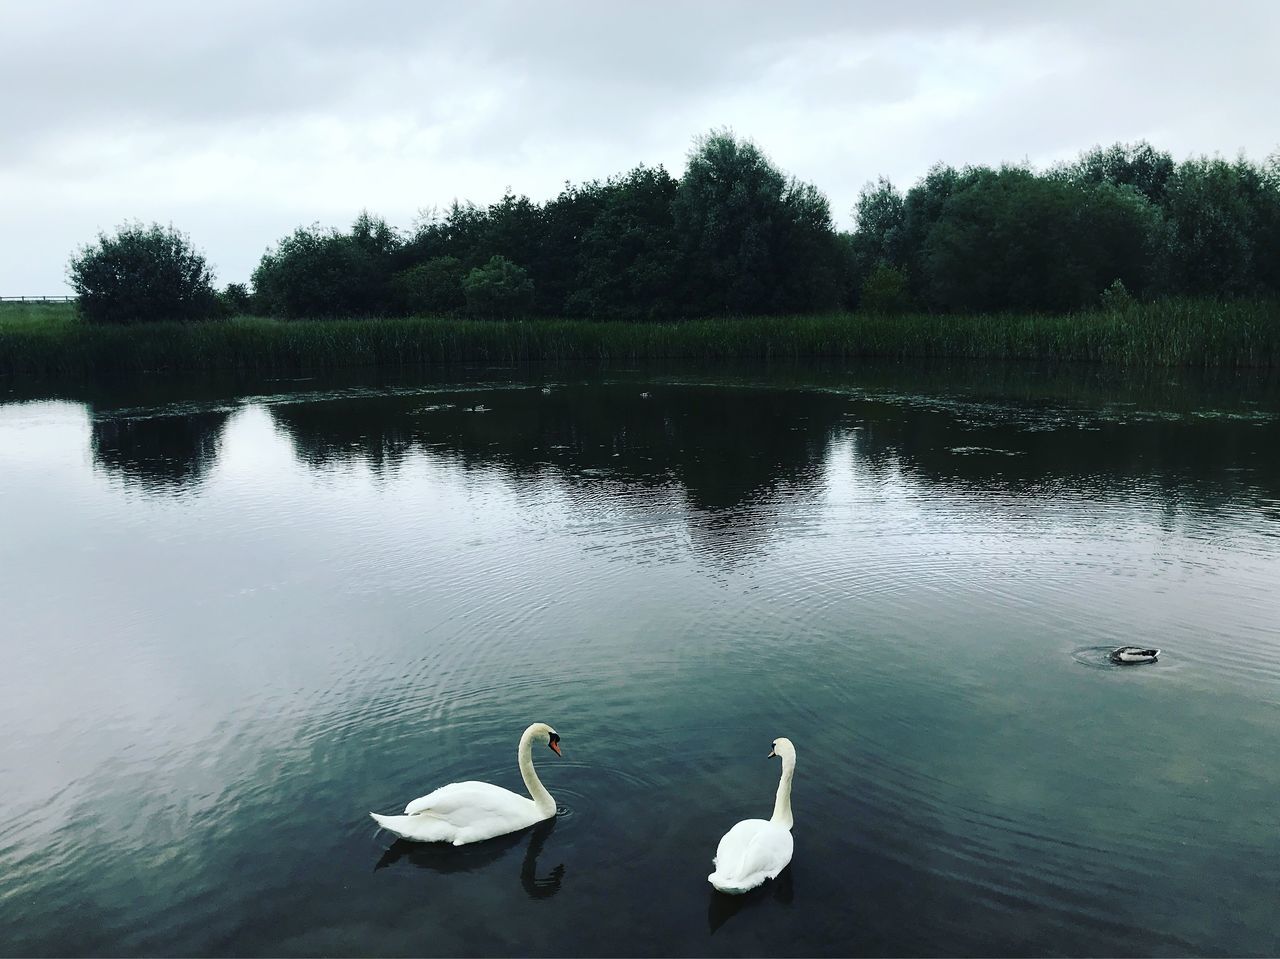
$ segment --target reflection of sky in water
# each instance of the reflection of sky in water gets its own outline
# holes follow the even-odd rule
[[[0,556],[6,678],[0,680],[1,934],[17,950],[125,952],[619,951],[692,952],[1030,952],[1275,951],[1269,890],[1279,878],[1271,808],[1280,766],[1256,749],[1274,727],[1280,475],[1274,418],[1127,414],[1112,404],[1076,404],[699,387],[651,384],[517,390],[207,401],[175,408],[50,402],[0,406]],[[362,818],[456,777],[515,784],[514,735],[535,714],[565,734],[565,760],[538,759],[567,815],[535,850],[529,837],[453,863],[389,847]],[[777,772],[759,756],[779,733],[798,741],[797,858],[791,887],[726,916],[709,907],[704,881],[715,839],[737,818],[768,813]],[[1083,646],[1137,641],[1165,647],[1161,666],[1143,672],[1084,669],[1073,656]],[[562,865],[563,882],[541,902],[530,891]]]

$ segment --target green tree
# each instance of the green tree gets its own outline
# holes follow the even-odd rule
[[[778,254],[775,260],[777,282],[774,302],[776,310],[808,312],[835,308],[840,301],[842,271],[840,262],[843,248],[833,227],[828,199],[815,186],[791,178],[783,197],[784,216],[778,226]]]
[[[851,256],[852,284],[856,294],[849,306],[858,306],[863,291],[874,272],[882,265],[900,270],[904,263],[904,251],[902,247],[902,233],[905,216],[905,204],[903,196],[888,179],[881,177],[874,183],[867,183],[861,191],[853,211],[855,230],[849,242],[849,252]]]
[[[228,315],[246,314],[252,312],[253,306],[252,297],[247,286],[241,283],[230,283],[217,295],[224,312]]]
[[[462,281],[468,311],[478,316],[493,317],[511,317],[526,314],[533,302],[534,284],[524,269],[504,257],[495,255],[483,266],[471,270]]]
[[[598,188],[599,208],[593,220],[583,231],[578,244],[577,271],[565,308],[572,313],[589,316],[647,318],[676,313],[673,289],[676,248],[672,204],[678,185],[664,168],[639,167],[619,178],[613,178]]]
[[[928,303],[930,299],[926,288],[928,275],[925,265],[925,247],[930,234],[941,219],[950,198],[977,178],[981,171],[975,167],[960,171],[947,165],[937,164],[930,169],[922,180],[906,192],[903,202],[902,221],[895,238],[892,263],[904,269],[909,279],[912,295],[916,300]]]
[[[1147,281],[1152,237],[1158,235],[1159,212],[1135,190],[1106,183],[1094,186],[1080,185],[1059,179],[1037,176],[1028,169],[1008,167],[998,170],[966,171],[965,179],[945,203],[924,244],[925,292],[931,305],[950,310],[1064,310],[1095,302],[1103,287],[1118,277],[1131,289],[1142,289]]]
[[[440,256],[398,273],[392,279],[392,294],[397,312],[412,314],[451,313],[460,310],[465,304],[463,289],[464,268],[460,260],[451,256]]]
[[[526,196],[517,196],[509,192],[488,208],[485,229],[481,245],[475,253],[490,256],[498,255],[513,262],[528,264],[536,263],[542,253],[543,229],[543,210]]]
[[[1165,202],[1168,184],[1175,171],[1175,164],[1168,152],[1158,151],[1144,140],[1131,144],[1115,144],[1107,148],[1097,147],[1083,154],[1076,163],[1059,172],[1074,182],[1091,185],[1107,183],[1117,186],[1129,186],[1155,204],[1161,205]]]
[[[414,264],[442,256],[452,256],[469,268],[485,262],[481,252],[485,247],[488,224],[488,213],[474,204],[455,201],[441,214],[433,211],[419,224],[414,234],[405,245],[405,252]]]
[[[862,284],[859,300],[860,309],[873,313],[894,314],[906,312],[911,305],[906,274],[902,270],[882,261],[873,268]]]
[[[252,276],[255,292],[268,312],[293,318],[344,315],[373,315],[387,312],[391,305],[390,279],[400,242],[394,231],[381,219],[362,212],[357,218],[350,233],[322,229],[317,225],[299,228],[266,252]]]
[[[785,177],[752,142],[738,139],[727,131],[716,131],[698,140],[672,203],[685,307],[694,314],[778,312],[834,305],[838,295],[838,247],[825,198],[812,186]]]
[[[188,237],[171,226],[132,224],[121,225],[113,236],[100,233],[96,242],[83,247],[72,256],[68,266],[68,281],[79,297],[78,310],[90,323],[115,324],[169,320],[193,321],[219,316],[220,308],[213,285],[214,276],[203,256],[192,247]]]
[[[1110,311],[1124,311],[1133,305],[1133,298],[1121,279],[1116,279],[1101,292],[1099,302],[1103,308]]]
[[[1270,155],[1260,171],[1259,194],[1254,250],[1255,271],[1258,281],[1262,288],[1274,294],[1280,293],[1280,150]]]
[[[541,212],[541,236],[536,255],[529,263],[536,290],[535,312],[559,316],[574,311],[569,302],[576,292],[585,236],[597,221],[604,203],[605,187],[594,180],[579,186],[566,183],[559,195],[544,205]]]
[[[1276,256],[1275,248],[1258,250],[1258,241],[1266,232],[1264,211],[1261,207],[1267,192],[1263,173],[1243,160],[1233,163],[1217,158],[1199,158],[1180,163],[1169,184],[1167,204],[1168,229],[1167,246],[1171,285],[1176,292],[1204,295],[1237,295],[1256,291],[1268,270],[1267,258]]]

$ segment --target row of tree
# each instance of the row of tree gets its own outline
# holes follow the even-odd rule
[[[558,196],[542,204],[510,193],[487,208],[458,203],[423,222],[411,236],[402,237],[380,220],[363,213],[348,232],[301,227],[265,255],[252,278],[262,306],[270,312],[297,317],[323,314],[456,312],[641,318],[734,313],[802,312],[838,306],[849,263],[845,246],[833,227],[827,200],[813,187],[784,175],[752,144],[720,132],[702,139],[680,181],[661,168],[639,167],[620,177],[565,187]]]
[[[1194,159],[1179,163],[1145,143],[1093,150],[1072,164],[1040,173],[1024,166],[935,168],[904,194],[884,178],[865,187],[856,205],[854,233],[837,232],[822,192],[779,171],[755,145],[723,131],[699,139],[681,179],[646,166],[607,180],[568,186],[545,204],[510,194],[488,207],[457,203],[426,219],[408,236],[363,212],[348,231],[301,227],[267,251],[253,274],[253,290],[233,284],[214,302],[207,268],[172,229],[130,227],[83,250],[72,260],[71,279],[90,318],[108,288],[137,279],[98,319],[146,318],[146,290],[181,276],[182,294],[158,297],[160,316],[181,317],[250,310],[289,317],[462,313],[484,316],[573,316],[638,319],[859,308],[879,311],[1064,310],[1098,303],[1099,297],[1280,294],[1280,154],[1259,166],[1246,160]]]
[[[904,195],[884,178],[864,189],[855,208],[857,228],[851,238],[854,284],[863,307],[882,310],[912,305],[938,310],[1063,310],[1095,302],[1103,289],[1146,297],[1165,295],[1237,296],[1280,293],[1280,153],[1261,166],[1246,161],[1199,158],[1179,163],[1145,143],[1092,150],[1075,163],[1039,174],[1025,167],[935,167]]]

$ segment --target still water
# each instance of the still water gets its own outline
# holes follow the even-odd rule
[[[942,370],[850,369],[508,374],[474,369],[418,381],[137,384],[0,398],[0,951],[6,954],[1278,954],[1280,941],[1280,407],[1274,382],[1161,373],[1141,383],[1010,368]],[[558,728],[565,758],[539,748],[534,759],[562,814],[532,831],[458,850],[396,842],[368,819],[454,779],[483,779],[519,790],[515,742],[533,720]],[[769,816],[779,768],[766,754],[778,735],[796,742],[794,862],[779,880],[742,899],[722,899],[705,883],[718,837],[738,819]],[[1153,666],[1107,667],[1103,647],[1131,642],[1165,649]]]

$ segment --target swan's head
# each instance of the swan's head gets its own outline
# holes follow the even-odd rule
[[[773,743],[773,748],[769,754],[768,758],[778,757],[794,761],[796,757],[795,747],[789,739],[785,738],[778,738]]]
[[[528,732],[531,736],[531,741],[545,743],[558,755],[562,755],[559,744],[560,738],[554,729],[545,723],[536,723],[529,727]]]

